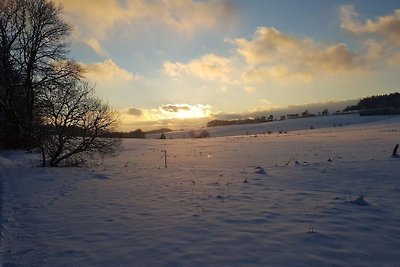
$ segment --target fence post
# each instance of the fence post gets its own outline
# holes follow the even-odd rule
[[[167,167],[167,151],[166,150],[162,150],[163,153],[164,151],[164,163],[166,169]]]
[[[392,156],[393,157],[398,157],[397,151],[399,146],[399,144],[397,144],[394,149]]]

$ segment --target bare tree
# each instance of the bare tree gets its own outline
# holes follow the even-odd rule
[[[80,161],[90,154],[96,153],[109,154],[115,151],[118,140],[114,139],[99,138],[105,131],[109,131],[115,126],[117,119],[116,115],[109,107],[94,96],[93,89],[89,84],[82,79],[83,68],[68,58],[68,38],[72,28],[61,19],[61,7],[55,5],[51,0],[0,0],[0,137],[3,142],[7,142],[5,136],[14,137],[17,145],[19,140],[23,140],[19,145],[38,145],[42,153],[42,165],[57,166],[64,162]]]
[[[40,99],[37,104],[37,123],[36,136],[42,155],[42,166],[58,166],[63,162],[70,164],[82,163],[88,156],[97,153],[109,155],[114,153],[118,147],[119,139],[111,138],[102,138],[101,136],[115,127],[118,119],[116,113],[111,110],[109,106],[105,104],[93,94],[93,88],[87,82],[77,79],[69,79],[69,82],[64,82],[61,86],[57,85],[49,87],[41,92]]]
[[[61,17],[61,8],[55,5],[51,0],[0,0],[0,93],[1,98],[0,107],[6,120],[14,126],[9,135],[20,136],[26,142],[30,143],[32,138],[34,115],[34,107],[38,93],[51,84],[67,76],[79,77],[81,71],[72,64],[58,64],[67,60],[68,50],[68,40],[71,30],[71,26],[64,22]]]
[[[1,125],[0,130],[0,136],[4,143],[13,143],[12,138],[18,138],[16,134],[22,132],[19,121],[19,115],[21,112],[23,105],[16,105],[16,103],[23,103],[23,96],[21,90],[20,92],[21,79],[13,56],[17,46],[17,41],[23,29],[21,15],[18,10],[18,6],[16,1],[9,0],[5,0],[0,2],[0,121]]]

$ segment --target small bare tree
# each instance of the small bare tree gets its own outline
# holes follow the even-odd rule
[[[86,81],[72,78],[60,84],[54,84],[41,92],[36,108],[36,136],[42,155],[42,166],[59,166],[63,161],[67,164],[79,164],[86,160],[88,155],[99,153],[103,155],[109,155],[115,153],[120,140],[113,138],[102,138],[101,136],[115,127],[117,122],[117,114],[111,110],[109,106],[93,95],[93,87],[89,85]]]

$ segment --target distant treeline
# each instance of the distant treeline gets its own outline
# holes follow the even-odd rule
[[[271,114],[268,118],[264,116],[255,118],[256,119],[246,118],[248,119],[229,120],[213,120],[207,123],[207,127],[212,127],[221,126],[232,125],[251,124],[269,122],[275,120]]]
[[[389,115],[400,114],[400,93],[396,92],[396,93],[387,94],[368,97],[360,100],[357,105],[345,107],[344,112],[353,111],[357,110],[361,116],[376,115]]]
[[[159,134],[163,133],[172,132],[173,130],[169,128],[162,128],[160,129],[148,131],[145,132],[145,134]]]
[[[163,128],[161,129],[160,129],[148,131],[145,132],[140,129],[134,130],[136,131],[124,132],[108,132],[102,135],[102,137],[115,138],[140,138],[144,139],[146,138],[146,134],[153,134],[170,132],[173,130],[168,128]]]
[[[269,115],[268,117],[264,116],[255,118],[240,119],[232,120],[213,120],[207,123],[207,127],[211,127],[222,126],[231,125],[252,124],[263,123],[275,121],[278,119],[275,119],[273,115]],[[280,116],[279,120],[292,119],[300,118],[304,118],[316,116],[315,114],[311,113],[307,110],[306,110],[300,114],[299,113],[293,114],[288,114],[285,116]],[[329,115],[329,113],[328,109],[325,109],[321,112],[319,112],[319,115]]]

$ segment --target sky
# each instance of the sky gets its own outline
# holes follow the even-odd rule
[[[86,67],[86,77],[95,84],[97,94],[120,114],[119,130],[130,131],[140,128],[146,130],[166,127],[177,129],[204,126],[208,120],[265,114],[295,106],[303,108],[310,104],[320,103],[329,107],[342,101],[399,91],[400,51],[400,0],[363,0],[353,1],[331,0],[318,1],[312,0],[91,0],[57,0],[62,5],[64,19],[72,25],[74,29],[71,35],[71,57]]]

